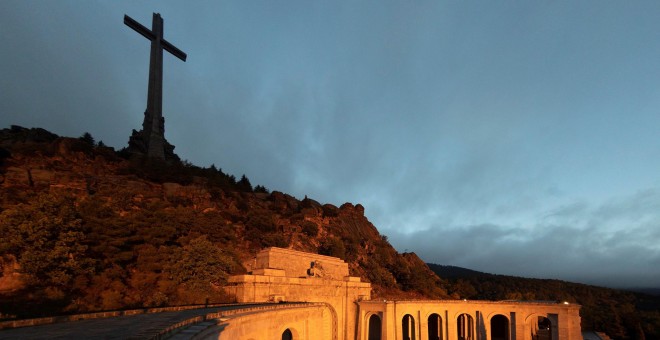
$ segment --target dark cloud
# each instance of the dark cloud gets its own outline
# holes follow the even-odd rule
[[[181,157],[200,165],[215,165],[234,175],[246,174],[254,184],[339,205],[347,201],[364,204],[368,218],[401,250],[417,251],[427,261],[460,265],[491,272],[550,277],[623,285],[628,282],[658,285],[658,201],[660,157],[657,81],[660,77],[657,61],[658,2],[641,1],[631,5],[590,3],[499,4],[443,3],[342,3],[200,2],[181,4],[165,1],[86,3],[75,1],[0,1],[0,125],[40,126],[62,135],[77,136],[87,131],[117,149],[126,145],[131,129],[140,129],[146,96],[149,42],[122,23],[124,13],[149,27],[153,11],[165,18],[165,38],[189,54],[186,63],[164,54],[164,108],[166,136]]]
[[[390,231],[391,238],[399,248],[414,250],[423,258],[430,262],[457,265],[493,273],[542,278],[553,278],[620,287],[656,285],[660,277],[657,266],[660,261],[660,247],[657,243],[660,217],[660,194],[654,190],[612,200],[595,207],[580,203],[554,209],[543,219],[539,219],[523,227],[514,227],[488,224],[478,225],[435,225],[431,228],[410,233]]]

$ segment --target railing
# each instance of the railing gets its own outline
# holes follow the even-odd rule
[[[126,310],[110,311],[65,315],[37,318],[16,320],[0,321],[0,329],[7,329],[56,323],[90,319],[105,318],[143,314],[158,313],[172,311],[179,311],[206,308],[213,308],[227,306],[234,306],[240,304],[210,304],[206,305],[192,305],[168,307],[148,308]]]

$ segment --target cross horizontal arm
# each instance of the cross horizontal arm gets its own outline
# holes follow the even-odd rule
[[[169,52],[173,55],[185,62],[187,57],[186,53],[185,53],[167,41],[166,40],[162,40],[161,42],[164,49]]]
[[[153,32],[133,19],[126,15],[124,17],[124,23],[142,35],[146,38],[150,40],[154,40],[155,38]]]

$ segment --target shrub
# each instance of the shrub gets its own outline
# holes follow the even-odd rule
[[[310,237],[315,237],[317,236],[319,231],[319,227],[314,222],[308,221],[304,221],[302,224],[302,232]]]
[[[27,275],[28,281],[31,285],[38,287],[56,287],[63,290],[69,290],[77,276],[90,274],[93,264],[87,255],[86,235],[79,216],[75,210],[73,199],[51,195],[42,195],[28,205],[21,205],[13,209],[3,211],[0,217],[0,232],[3,236],[0,240],[0,253],[13,255],[17,258],[23,273]]]
[[[345,247],[342,241],[335,237],[331,236],[323,241],[319,247],[319,254],[326,255],[343,259],[345,259],[346,251]]]
[[[322,206],[323,212],[323,217],[337,217],[339,212],[339,209],[335,206],[331,204],[326,204]]]
[[[269,211],[249,211],[246,226],[249,229],[256,229],[262,232],[272,232],[276,230],[273,220],[273,216],[271,215]]]
[[[205,235],[191,240],[189,243],[182,248],[176,248],[172,255],[168,270],[175,282],[202,290],[206,290],[210,288],[209,283],[216,285],[221,285],[225,283],[229,274],[233,269],[233,265],[234,261],[207,239]]]
[[[261,185],[257,185],[254,189],[254,192],[257,193],[264,193],[268,194],[269,192],[269,191],[266,187]]]

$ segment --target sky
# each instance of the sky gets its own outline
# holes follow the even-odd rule
[[[0,5],[0,129],[15,125],[44,128],[59,135],[76,137],[88,132],[116,150],[126,146],[132,129],[141,129],[146,102],[150,41],[123,24],[124,13],[151,29],[152,12],[163,15],[165,39],[189,55],[185,63],[165,51],[163,97],[166,137],[180,157],[200,166],[216,165],[228,174],[247,175],[252,184],[338,206],[346,202],[363,204],[366,216],[400,252],[414,252],[427,262],[459,266],[490,273],[565,280],[616,287],[660,287],[660,2],[656,1],[170,1],[67,1],[1,0]]]

